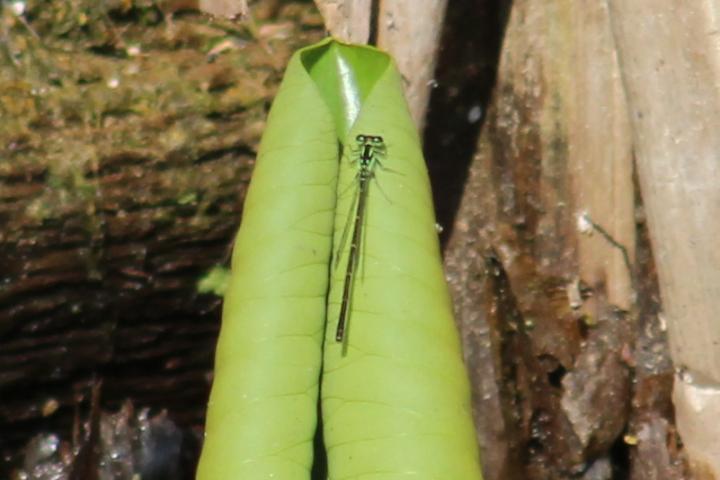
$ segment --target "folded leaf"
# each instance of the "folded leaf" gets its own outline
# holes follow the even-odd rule
[[[321,409],[329,479],[392,480],[406,479],[479,480],[481,476],[469,402],[470,395],[440,256],[429,181],[418,136],[404,100],[399,74],[389,56],[371,47],[347,45],[328,39],[297,52],[291,61],[267,123],[234,250],[231,279],[226,295],[203,451],[197,476],[198,480],[243,479],[309,480],[313,439],[317,426],[318,382],[322,380]],[[341,342],[335,340],[342,302],[349,305],[346,328]],[[349,261],[350,251],[357,253],[357,263]],[[348,277],[348,265],[357,266]]]
[[[352,291],[351,312],[344,342],[339,344],[334,336],[345,281],[343,268],[334,268],[331,282],[322,377],[322,416],[330,479],[431,479],[476,480],[481,478],[476,441],[471,415],[469,384],[462,360],[459,338],[453,318],[451,302],[443,273],[429,181],[419,138],[404,99],[399,75],[392,62],[388,62],[363,101],[359,114],[344,143],[349,146],[357,135],[379,136],[385,141],[386,153],[369,184],[368,202],[361,244],[361,259]],[[354,199],[351,186],[356,181],[357,169],[349,152],[341,162],[335,225],[334,248],[341,267],[345,265],[348,245],[341,242]],[[365,47],[353,47],[383,58],[387,54]]]
[[[262,140],[252,181],[245,201],[241,226],[236,238],[232,261],[232,275],[225,298],[221,333],[218,341],[214,381],[208,408],[205,440],[197,475],[198,480],[261,479],[308,480],[312,464],[313,438],[317,425],[318,382],[320,374],[322,337],[324,328],[332,227],[338,166],[338,146],[333,118],[304,67],[299,55],[295,55],[288,66],[282,86],[274,102]]]

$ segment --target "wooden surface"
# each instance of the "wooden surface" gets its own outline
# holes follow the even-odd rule
[[[483,447],[486,479],[571,479],[583,472],[590,478],[612,478],[613,456],[621,450],[630,459],[626,474],[635,479],[684,478],[682,459],[677,452],[669,402],[672,371],[666,354],[665,338],[655,310],[654,270],[641,219],[636,219],[639,197],[634,189],[630,129],[606,7],[600,1],[590,5],[567,0],[547,2],[514,1],[503,37],[496,81],[447,249],[447,262],[479,410],[477,422]],[[634,448],[624,432],[643,432],[643,449]],[[578,222],[584,215],[590,222]]]
[[[371,10],[372,0],[317,0],[315,2],[325,21],[325,27],[332,36],[344,42],[351,43],[365,44],[369,41],[371,26]]]
[[[635,255],[636,234],[635,229],[635,204],[633,180],[633,150],[630,126],[624,92],[619,72],[606,3],[600,2],[574,2],[568,6],[573,27],[570,33],[570,64],[567,70],[568,132],[569,168],[572,172],[575,204],[574,214],[581,234],[578,238],[579,277],[593,287],[606,292],[608,302],[628,312],[634,307],[635,294],[631,276]],[[611,238],[604,236],[595,226],[602,228]]]
[[[717,245],[720,234],[720,137],[717,132],[720,121],[720,78],[719,20],[716,14],[720,1],[704,0],[681,5],[671,0],[646,0],[631,2],[611,0],[609,4],[630,111],[635,139],[639,179],[645,203],[660,282],[664,314],[668,326],[674,363],[683,373],[677,376],[675,389],[678,411],[678,426],[693,460],[697,465],[706,464],[716,478],[720,478],[720,432],[718,396],[720,389],[720,252]]]
[[[409,104],[412,116],[419,130],[423,129],[426,110],[434,81],[435,69],[447,0],[385,0],[380,3],[378,22],[378,46],[390,52],[393,56],[403,77],[406,98]]]

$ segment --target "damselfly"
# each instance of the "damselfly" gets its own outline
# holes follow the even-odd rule
[[[356,157],[355,162],[358,169],[355,178],[357,185],[354,201],[354,216],[346,270],[339,316],[336,333],[336,342],[343,342],[346,327],[349,318],[355,272],[359,261],[360,253],[360,243],[362,242],[369,186],[369,182],[374,176],[375,166],[383,167],[380,159],[385,157],[386,149],[382,136],[378,136],[359,134],[356,138],[356,147],[352,152]],[[338,260],[339,252],[343,245],[347,231],[347,227],[341,239],[338,249]]]

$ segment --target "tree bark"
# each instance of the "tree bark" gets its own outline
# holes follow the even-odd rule
[[[683,478],[682,462],[675,448],[668,388],[672,370],[667,358],[654,295],[653,265],[642,223],[634,215],[641,201],[634,187],[629,122],[612,39],[607,8],[600,1],[591,4],[560,0],[552,2],[513,1],[503,41],[495,87],[448,246],[447,261],[458,306],[467,358],[476,392],[479,426],[487,479],[538,479],[611,478],[621,456],[628,460],[625,473],[634,478],[651,478],[642,469],[653,462],[660,478]],[[640,435],[643,449],[634,448]]]
[[[255,13],[263,23],[256,41],[248,42],[229,32],[227,20],[210,21],[190,12],[165,23],[159,10],[101,3],[86,13],[98,23],[59,25],[60,18],[78,20],[71,4],[59,1],[25,13],[32,23],[19,16],[3,24],[7,59],[0,82],[0,106],[3,116],[0,138],[0,370],[0,453],[12,452],[39,428],[69,433],[75,407],[97,377],[103,379],[103,407],[119,407],[128,397],[138,405],[170,409],[174,421],[185,427],[202,425],[219,319],[219,296],[198,292],[198,283],[213,266],[225,265],[239,221],[242,201],[267,110],[288,58],[295,49],[322,37],[321,22],[311,7],[297,4]]]

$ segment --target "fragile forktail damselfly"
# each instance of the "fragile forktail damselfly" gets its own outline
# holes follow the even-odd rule
[[[358,169],[355,178],[357,185],[354,202],[354,213],[352,231],[343,288],[340,310],[335,338],[337,342],[343,342],[346,328],[350,314],[354,278],[360,255],[360,248],[363,237],[363,231],[367,206],[369,183],[374,176],[375,166],[383,167],[380,159],[385,157],[386,151],[385,143],[381,136],[358,134],[356,138],[356,147],[352,153],[358,157],[354,160]],[[343,246],[345,234],[343,234],[338,250],[338,259],[340,250]]]

